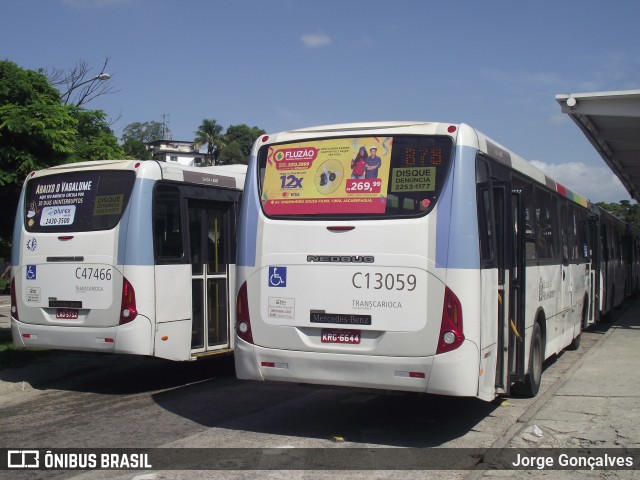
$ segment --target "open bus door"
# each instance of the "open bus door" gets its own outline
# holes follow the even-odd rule
[[[527,237],[527,228],[525,211],[522,192],[514,188],[511,192],[511,220],[512,226],[511,230],[507,235],[507,251],[510,259],[509,280],[509,314],[508,321],[509,325],[508,346],[508,383],[525,382],[525,343],[524,339],[525,321],[524,317],[526,292],[525,293],[526,281],[525,257]]]
[[[511,190],[507,183],[493,183],[494,220],[496,227],[496,244],[498,264],[498,356],[496,368],[496,389],[509,395],[512,383],[525,381],[524,321],[525,270],[526,223],[522,199],[522,193],[518,190]]]
[[[189,360],[199,356],[231,352],[232,348],[231,339],[231,312],[229,301],[229,291],[233,288],[235,257],[235,218],[240,195],[233,192],[190,186],[165,185],[156,188],[154,201],[155,289],[156,324],[154,356],[175,360]]]
[[[180,187],[175,185],[161,185],[154,190],[152,207],[153,215],[154,255],[155,259],[154,272],[154,280],[155,300],[153,306],[155,310],[154,356],[172,360],[182,361],[191,359],[190,347],[191,329],[191,298],[190,294],[191,276],[191,268],[188,259],[188,238],[184,221],[183,202]]]
[[[232,235],[232,221],[233,204],[218,202],[195,201],[189,200],[188,209],[190,246],[192,297],[192,321],[191,354],[198,355],[231,351],[229,295],[230,287],[230,266]]]
[[[602,261],[602,248],[600,230],[600,224],[596,215],[591,215],[588,221],[588,225],[591,265],[591,286],[589,312],[589,323],[599,323],[601,320],[600,316],[601,308],[601,283]]]

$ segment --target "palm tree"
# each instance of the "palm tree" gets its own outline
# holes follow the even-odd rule
[[[204,119],[202,123],[195,132],[194,147],[198,150],[202,145],[207,144],[207,157],[215,166],[217,163],[218,155],[225,145],[221,138],[222,126],[218,125],[215,119]]]

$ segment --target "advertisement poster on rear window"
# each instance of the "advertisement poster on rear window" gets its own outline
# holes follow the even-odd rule
[[[29,181],[26,192],[25,213],[25,224],[28,231],[85,231],[112,228],[117,224],[125,208],[132,189],[135,173],[127,171],[88,172],[71,172],[34,178]]]
[[[271,215],[385,213],[385,207],[393,139],[389,137],[360,137],[309,141],[269,147],[262,193],[262,200],[265,213]]]

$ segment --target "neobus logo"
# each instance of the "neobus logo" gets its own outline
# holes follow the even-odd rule
[[[341,256],[319,255],[307,255],[307,262],[330,263],[374,263],[374,256]]]
[[[277,150],[275,154],[275,159],[277,163],[283,161],[287,162],[292,161],[313,161],[317,156],[319,149],[310,147],[306,147],[304,148],[290,148]]]

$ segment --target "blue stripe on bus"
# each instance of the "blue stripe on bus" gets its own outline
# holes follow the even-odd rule
[[[118,242],[118,265],[154,265],[153,237],[152,232],[152,207],[153,187],[156,181],[151,179],[137,178],[134,184],[130,200],[121,220]]]
[[[257,166],[257,160],[255,156],[252,156],[249,161],[248,171],[247,172],[240,218],[238,229],[238,249],[236,262],[237,266],[252,267],[256,265],[256,253],[257,231],[258,218],[260,209],[260,202],[255,184]]]
[[[437,204],[436,261],[436,267],[443,268],[476,269],[480,267],[478,230],[477,225],[476,189],[475,166],[477,149],[458,145],[455,150],[452,168]]]
[[[19,199],[14,223],[12,247],[11,252],[11,266],[19,266],[20,250],[22,246],[20,241],[22,238],[21,234],[24,227],[24,203],[25,191],[23,187],[21,191]]]

